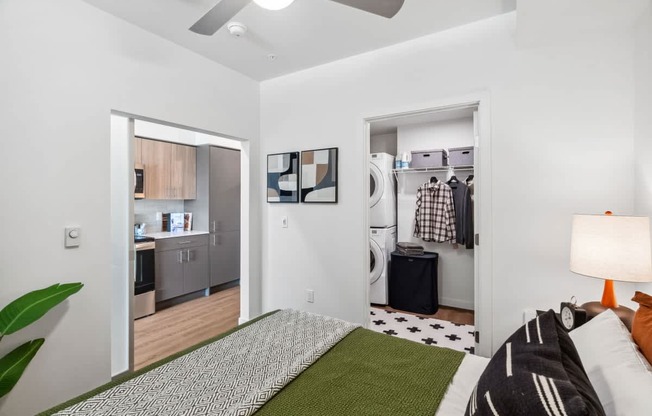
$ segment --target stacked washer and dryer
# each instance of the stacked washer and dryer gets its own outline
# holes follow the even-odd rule
[[[370,262],[370,303],[388,305],[388,283],[391,254],[395,249],[396,243],[396,205],[395,180],[392,170],[394,166],[395,157],[386,153],[372,153],[370,157]]]

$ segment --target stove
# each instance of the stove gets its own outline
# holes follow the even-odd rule
[[[156,240],[152,237],[142,236],[134,236],[134,241],[135,243],[148,242],[153,242]]]
[[[134,318],[137,319],[155,313],[155,239],[151,237],[141,236],[134,236],[136,256],[136,268],[134,294]]]

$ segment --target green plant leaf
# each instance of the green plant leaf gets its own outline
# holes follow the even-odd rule
[[[26,342],[9,353],[0,360],[0,397],[6,395],[16,384],[22,375],[25,369],[41,347],[45,340],[41,338],[35,340]]]
[[[40,318],[44,315],[51,309],[73,294],[79,291],[83,287],[83,283],[69,283],[67,284],[56,284],[47,288],[30,292],[12,302],[0,311],[0,340],[5,335],[13,333],[27,326]]]

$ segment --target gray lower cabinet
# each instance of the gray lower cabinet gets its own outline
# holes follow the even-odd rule
[[[176,237],[156,240],[155,274],[156,284],[156,301],[158,302],[204,289],[209,287],[209,270],[208,235],[200,235],[185,237]]]
[[[189,293],[204,289],[209,287],[209,254],[207,245],[206,246],[198,247],[187,249],[187,261],[184,266],[184,292]]]
[[[178,250],[172,250],[168,251],[155,252],[155,278],[156,302],[173,298],[184,294],[183,289],[183,265],[181,261],[181,252]]]
[[[229,282],[240,278],[240,230],[235,231],[216,233],[211,234],[209,243],[210,257],[210,280],[211,286],[214,286]]]

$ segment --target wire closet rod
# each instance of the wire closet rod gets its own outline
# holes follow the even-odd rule
[[[475,166],[445,166],[441,167],[417,168],[391,169],[394,174],[403,173],[414,173],[437,172],[462,171],[473,171]]]

